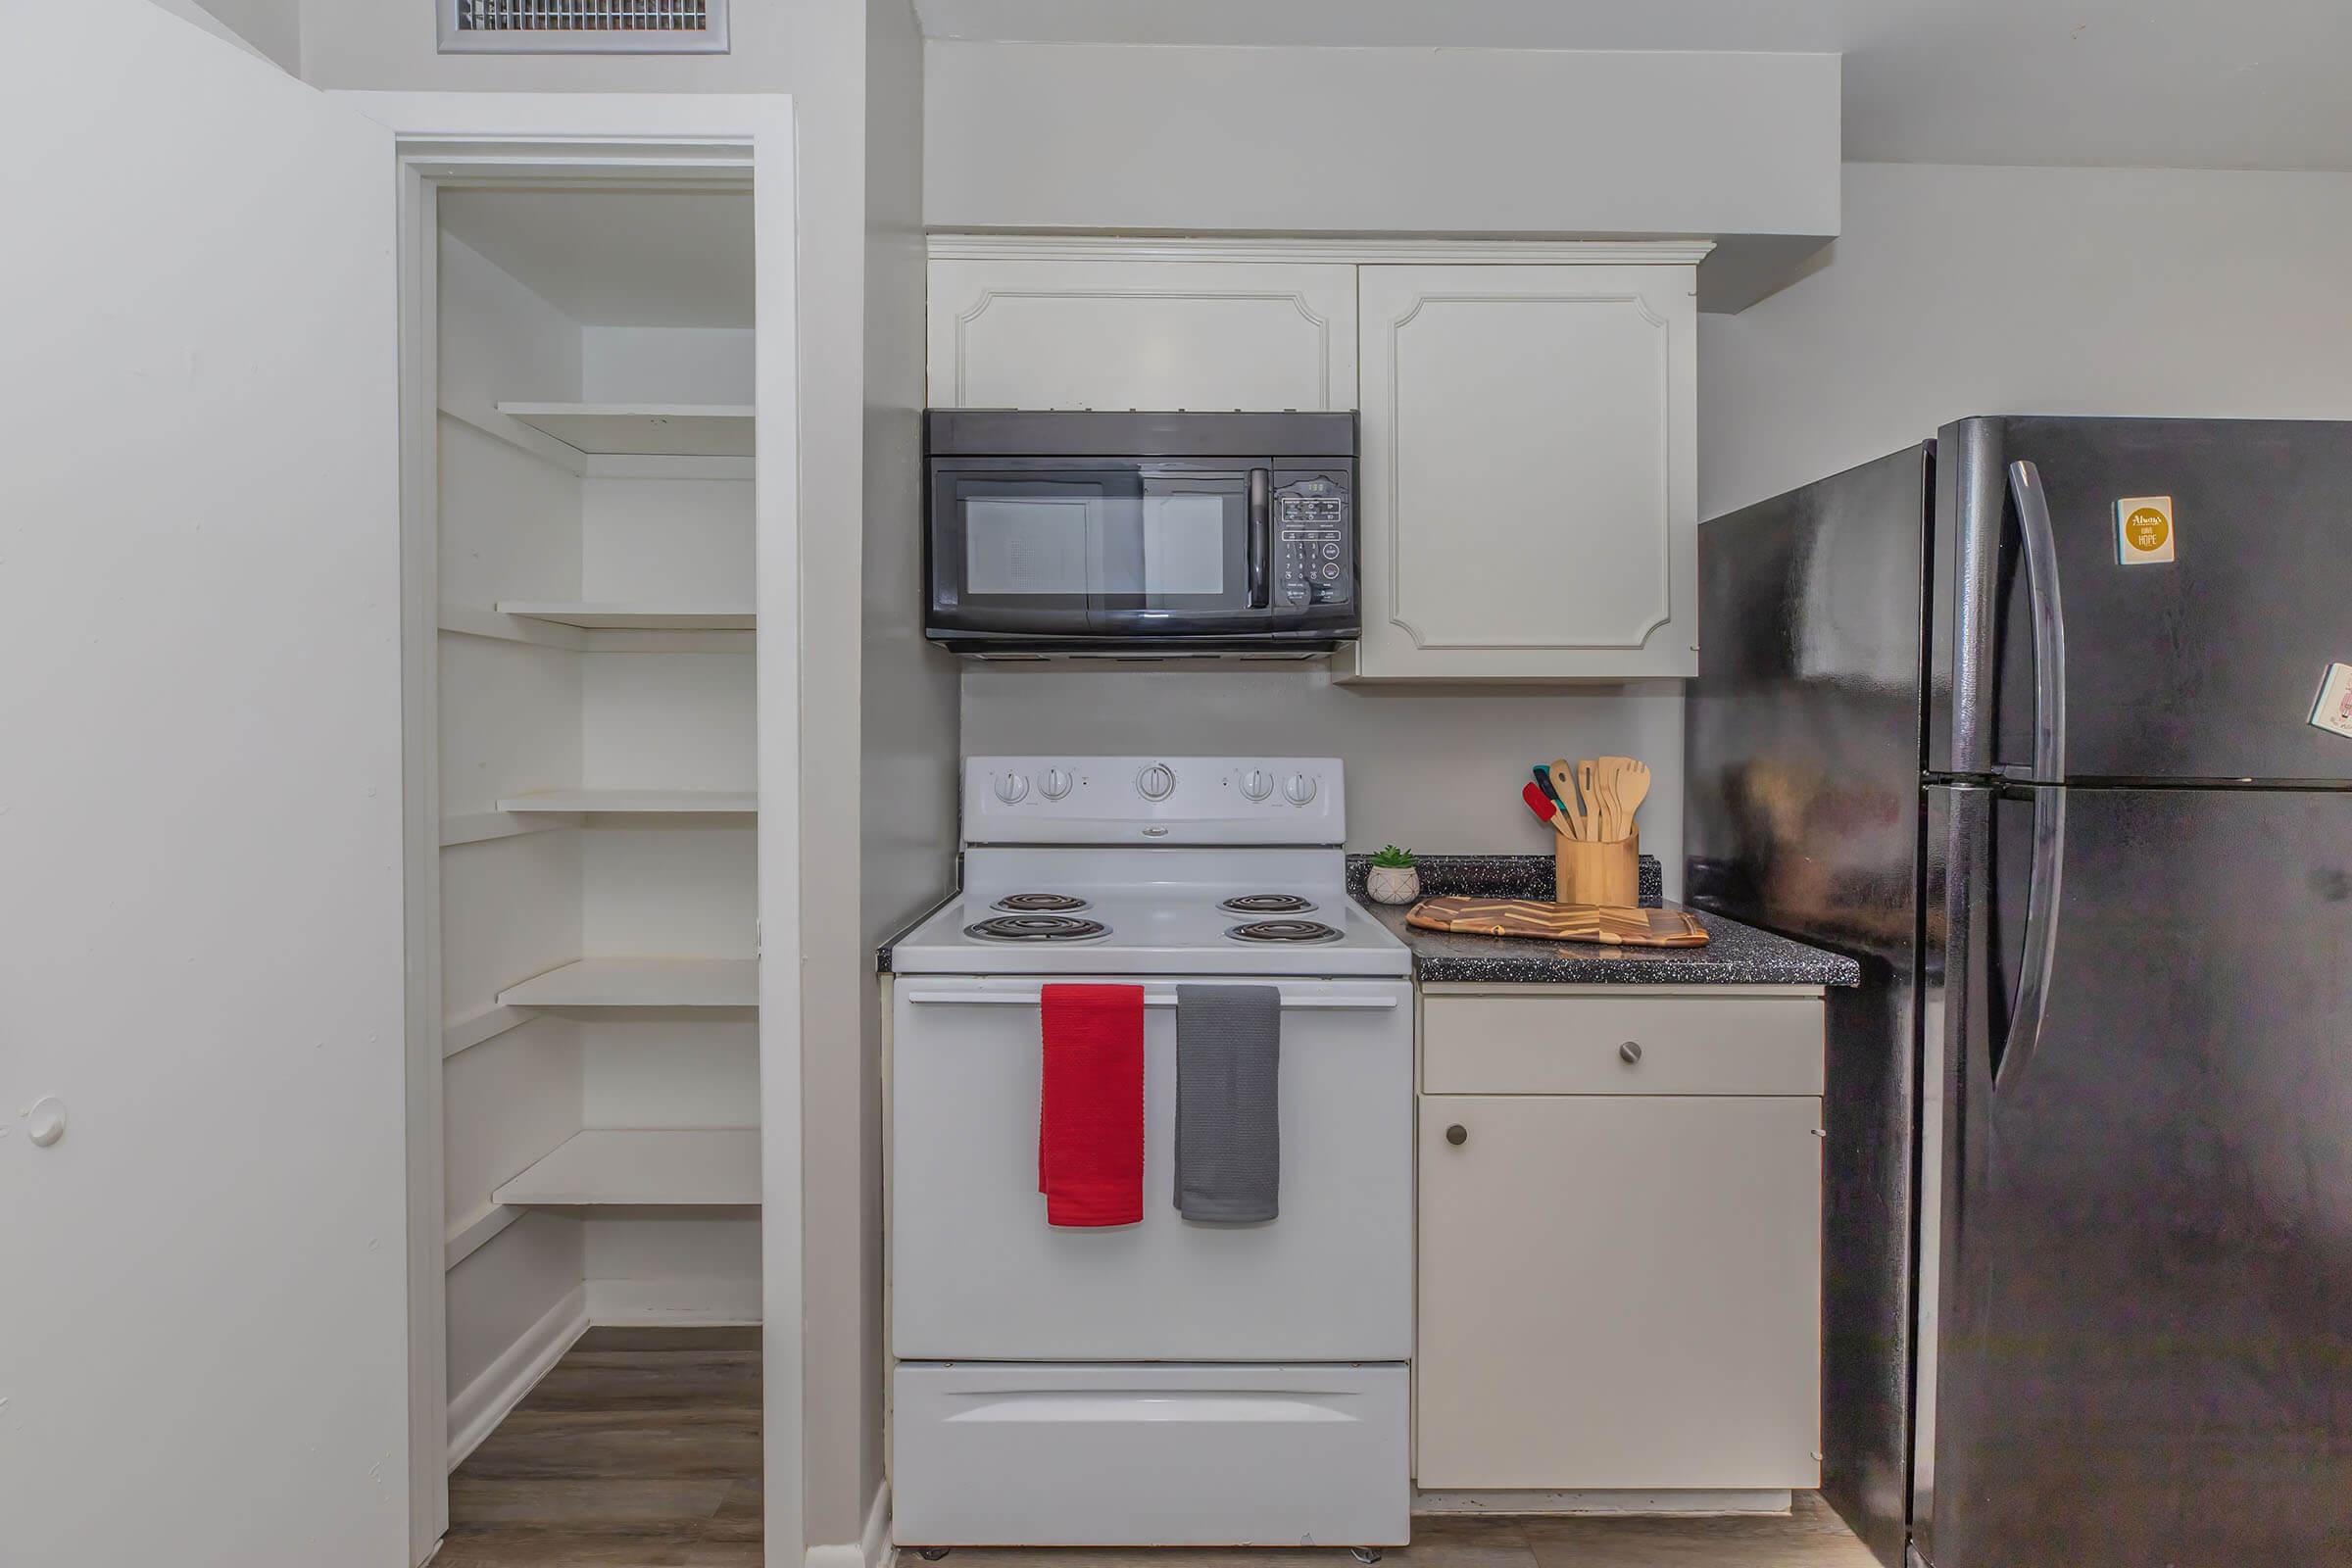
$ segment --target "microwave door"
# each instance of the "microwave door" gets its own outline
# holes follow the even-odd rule
[[[1015,471],[1000,469],[950,470],[935,476],[931,550],[933,630],[1056,638],[1083,638],[1094,634],[1099,586],[1110,569],[1103,556],[1111,541],[1135,531],[1118,520],[1140,502],[1140,484],[1132,469]]]
[[[1171,466],[1144,469],[1137,499],[1106,511],[1107,527],[1096,557],[1101,573],[1094,584],[1097,630],[1109,636],[1179,636],[1234,633],[1245,629],[1264,604],[1264,503],[1267,468],[1201,471]]]

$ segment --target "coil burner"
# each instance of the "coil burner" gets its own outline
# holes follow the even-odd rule
[[[983,920],[964,927],[964,935],[982,941],[1013,943],[1070,943],[1096,940],[1107,935],[1109,928],[1101,921],[1056,914],[1007,914]]]
[[[1240,896],[1223,900],[1218,906],[1222,911],[1242,915],[1287,915],[1306,913],[1317,908],[1312,902],[1299,895],[1280,893],[1266,893]]]
[[[1011,913],[1070,913],[1090,908],[1089,901],[1073,895],[1048,892],[1016,893],[999,900],[990,906],[994,909]]]
[[[1339,929],[1319,921],[1300,919],[1273,919],[1253,922],[1229,928],[1226,934],[1231,939],[1253,943],[1313,944],[1339,941],[1343,934]]]

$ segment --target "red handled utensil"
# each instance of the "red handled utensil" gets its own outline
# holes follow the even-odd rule
[[[1545,793],[1531,782],[1523,786],[1522,796],[1532,812],[1557,832],[1566,835],[1569,831],[1564,813],[1557,809]]]

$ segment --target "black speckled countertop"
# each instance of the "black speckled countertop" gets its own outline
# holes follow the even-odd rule
[[[1363,894],[1366,857],[1350,856],[1348,866],[1349,889],[1368,910],[1413,951],[1417,977],[1423,982],[1553,983],[1718,984],[1838,986],[1859,984],[1860,968],[1854,959],[1695,909],[1689,911],[1709,934],[1709,944],[1698,948],[1635,948],[1441,933],[1411,928],[1404,919],[1409,906],[1372,904]],[[1544,856],[1460,857],[1424,856],[1420,860],[1423,897],[1451,895],[1548,899],[1552,893],[1551,860]],[[1658,862],[1643,856],[1642,873],[1642,904],[1657,906]]]

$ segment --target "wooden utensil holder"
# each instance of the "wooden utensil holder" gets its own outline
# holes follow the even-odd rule
[[[1631,906],[1639,905],[1639,831],[1621,840],[1606,843],[1555,837],[1555,896],[1558,903]]]

